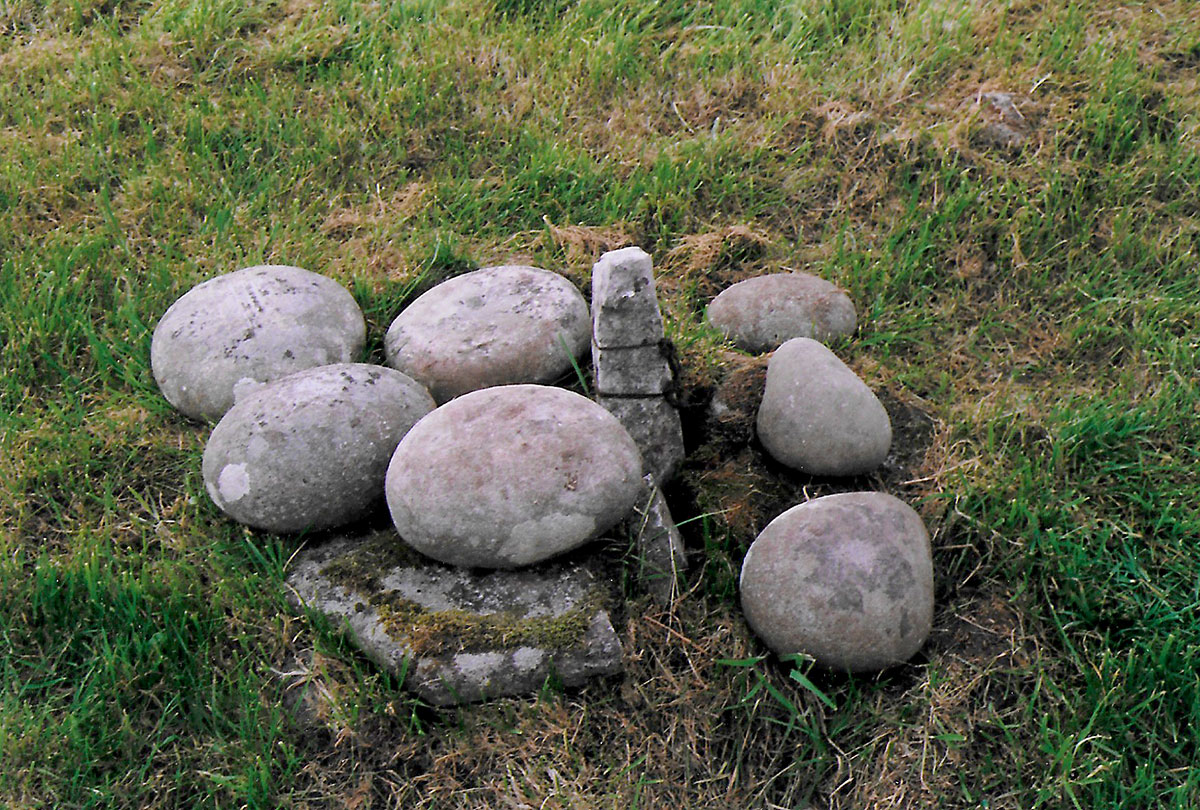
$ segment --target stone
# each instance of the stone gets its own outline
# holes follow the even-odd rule
[[[648,346],[616,348],[603,348],[593,345],[592,350],[596,390],[598,394],[624,396],[659,396],[673,389],[674,375],[660,344]]]
[[[644,590],[659,604],[670,605],[679,597],[681,584],[687,568],[686,554],[682,536],[672,516],[661,489],[656,483],[654,477],[648,474],[644,478],[643,492],[627,521],[636,549],[638,566],[636,573],[637,580]]]
[[[771,457],[787,466],[814,475],[846,476],[867,473],[879,467],[887,457],[893,434],[886,410],[868,386],[824,345],[809,338],[797,338],[784,343],[772,356],[768,366],[765,389],[756,424],[760,441]]]
[[[538,692],[551,677],[566,686],[578,686],[595,677],[621,673],[623,653],[606,606],[614,599],[614,584],[600,574],[600,566],[588,559],[515,571],[480,571],[444,566],[409,551],[392,531],[361,537],[341,537],[303,550],[297,555],[287,579],[293,603],[325,616],[335,626],[342,627],[365,654],[403,680],[404,686],[431,704],[443,705]]]
[[[664,397],[628,397],[598,396],[597,401],[602,407],[613,414],[625,428],[636,444],[644,462],[644,472],[652,474],[656,480],[665,483],[672,478],[684,459],[684,449],[681,418],[677,409]]]
[[[624,518],[632,508],[641,488],[642,462],[636,444],[616,418],[587,398],[563,389],[527,384],[491,388],[466,394],[442,406],[418,423],[397,447],[387,472],[386,493],[393,520],[403,540],[431,558],[455,565],[507,568],[531,565],[580,546],[596,538]]]
[[[593,328],[592,341],[600,348],[610,348],[647,346],[659,343],[664,335],[662,318],[656,295],[651,257],[639,247],[629,247],[604,253],[593,267],[592,285]]]
[[[284,533],[331,528],[365,516],[383,497],[385,472],[393,451],[408,430],[436,406],[427,391],[410,378],[390,368],[365,364],[333,364],[303,371],[243,393],[215,427],[203,452],[202,474],[209,495],[220,510],[240,523],[273,532]]]
[[[332,279],[293,266],[261,265],[218,276],[193,287],[170,306],[157,325],[151,342],[151,362],[154,378],[165,398],[182,413],[197,420],[218,420],[234,403],[234,387],[240,382],[268,382],[311,367],[354,361],[364,348],[365,324],[362,312],[349,292]]]
[[[740,577],[741,604],[750,627],[776,654],[806,654],[826,668],[853,672],[874,672],[907,661],[922,647],[931,632],[933,609],[933,577],[929,535],[920,517],[911,507],[889,494],[874,492],[853,492],[820,497],[787,510],[767,525],[746,553]]]
[[[789,339],[804,337],[823,341],[852,334],[856,325],[856,309],[847,295],[834,284],[811,274],[795,272],[761,276],[738,282],[717,295],[707,309],[707,320],[743,350],[756,353],[773,350]]]
[[[409,375],[426,386],[439,404],[471,391],[494,386],[525,383],[551,383],[572,371],[573,363],[587,352],[590,340],[590,317],[587,303],[572,282],[554,272],[527,266],[499,266],[480,269],[445,281],[417,298],[395,318],[384,339],[387,364]]]

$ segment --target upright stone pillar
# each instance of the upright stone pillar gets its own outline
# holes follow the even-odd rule
[[[663,321],[656,295],[651,257],[640,248],[631,247],[605,253],[593,267],[592,286],[593,337],[592,346],[596,401],[620,419],[642,451],[646,471],[661,485],[674,475],[684,456],[681,422],[678,411],[667,397],[674,385],[674,374],[667,358]]]

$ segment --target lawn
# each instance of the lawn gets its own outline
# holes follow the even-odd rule
[[[1193,0],[791,0],[0,0],[0,808],[624,808],[781,807],[1192,808],[1200,802],[1200,18]],[[437,281],[486,264],[527,263],[561,272],[584,288],[601,251],[636,243],[653,255],[669,331],[681,358],[691,460],[668,493],[692,554],[691,594],[670,610],[631,590],[621,629],[627,674],[581,688],[446,710],[422,705],[320,621],[288,606],[283,578],[302,539],[246,531],[223,518],[204,493],[199,461],[210,426],[188,422],[161,399],[149,370],[150,333],[170,303],[198,281],[254,263],[295,264],[341,281],[365,309],[369,360],[381,361],[383,331],[408,300]],[[747,629],[737,606],[736,573],[755,532],[782,508],[840,485],[767,471],[745,437],[717,435],[705,416],[708,399],[762,373],[703,324],[704,305],[732,281],[794,268],[842,285],[858,306],[859,332],[833,347],[886,401],[898,426],[894,464],[851,487],[888,490],[920,510],[934,540],[935,632],[917,660],[876,677],[847,677],[773,659]],[[308,712],[288,708],[303,687]]]

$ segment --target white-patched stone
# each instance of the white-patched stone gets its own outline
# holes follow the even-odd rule
[[[932,628],[933,578],[929,536],[919,515],[903,502],[885,493],[858,492],[825,496],[789,509],[769,524],[750,547],[743,562],[740,581],[741,602],[748,623],[770,648],[781,655],[800,653],[812,656],[820,665],[833,669],[860,672],[876,671],[908,660],[922,647]]]
[[[385,343],[387,362],[427,386],[439,404],[476,389],[510,384],[551,382],[572,371],[572,363],[589,349],[590,317],[587,303],[573,283],[553,272],[526,266],[487,267],[449,280],[421,295],[394,320],[387,333]]]
[[[474,391],[443,405],[418,423],[396,449],[387,473],[387,499],[396,526],[403,540],[426,555],[454,565],[507,568],[529,565],[580,546],[599,535],[629,514],[641,489],[642,462],[636,445],[616,418],[583,396],[561,389],[535,385],[512,385]]]
[[[825,341],[835,337],[853,334],[856,324],[855,307],[847,295],[834,284],[810,274],[796,272],[761,276],[738,282],[718,294],[708,307],[707,316],[710,323],[732,340],[741,349],[752,352],[771,351],[790,339],[802,337]]]
[[[890,420],[886,411],[869,387],[824,345],[809,338],[797,338],[784,343],[772,356],[767,369],[765,390],[757,418],[758,436],[766,451],[779,462],[809,474],[842,476],[867,473],[879,467],[886,459],[892,436]]]
[[[216,426],[203,453],[203,476],[209,496],[222,511],[240,523],[275,532],[330,528],[358,518],[382,498],[386,468],[393,450],[412,425],[436,406],[429,394],[412,379],[394,369],[364,364],[334,364],[299,372],[243,394]]]
[[[166,312],[155,329],[151,346],[151,360],[154,377],[165,398],[185,415],[197,419],[218,419],[234,404],[234,389],[273,380],[311,367],[354,361],[363,348],[366,328],[362,312],[348,291],[329,278],[293,266],[267,265],[247,268],[203,282],[179,298]]]

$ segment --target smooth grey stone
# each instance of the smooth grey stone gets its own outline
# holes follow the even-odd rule
[[[635,443],[617,419],[587,398],[563,389],[533,385],[517,385],[490,388],[466,394],[442,406],[421,421],[397,447],[387,472],[386,493],[393,520],[403,540],[432,558],[455,565],[507,568],[533,564],[580,546],[599,536],[629,513],[640,491],[642,461]]]
[[[921,648],[931,631],[933,610],[933,577],[929,535],[920,517],[912,508],[886,493],[856,492],[825,496],[791,508],[770,522],[751,546],[744,559],[740,580],[741,604],[749,625],[773,651],[781,655],[804,653],[829,669],[871,673],[908,660]]]
[[[597,402],[616,417],[625,428],[640,450],[644,463],[643,471],[653,475],[657,481],[667,483],[674,475],[685,457],[681,420],[678,410],[664,397],[621,397],[601,395],[597,397]]]
[[[707,308],[707,317],[710,323],[745,351],[758,352],[771,351],[790,339],[803,337],[826,341],[834,337],[853,334],[856,324],[855,307],[847,295],[834,284],[813,275],[796,272],[755,277],[734,284],[717,295]]]
[[[204,450],[202,470],[207,492],[221,511],[240,523],[278,533],[332,528],[363,516],[383,497],[384,477],[391,454],[405,433],[436,405],[425,389],[406,375],[386,367],[364,364],[335,364],[302,371],[243,394],[216,426]]]
[[[516,571],[474,571],[441,565],[411,552],[391,531],[364,537],[339,538],[299,552],[288,578],[293,603],[324,615],[336,626],[343,626],[360,649],[380,665],[404,679],[404,685],[430,704],[443,705],[538,692],[552,675],[567,686],[577,686],[594,677],[622,672],[622,650],[605,606],[613,600],[613,586],[589,559]]]
[[[638,559],[636,579],[658,604],[670,605],[680,596],[680,589],[687,567],[685,548],[682,536],[672,516],[661,489],[651,474],[644,477],[643,491],[627,521],[628,527],[633,538]]]
[[[361,310],[348,291],[331,279],[293,266],[265,265],[245,268],[201,283],[173,302],[157,325],[151,343],[151,363],[154,377],[165,398],[186,416],[203,420],[218,419],[233,405],[235,385],[271,381],[311,367],[354,361],[363,349],[366,327]]]
[[[439,404],[473,390],[509,384],[552,382],[571,372],[573,362],[589,349],[590,317],[587,303],[572,282],[554,272],[527,266],[497,266],[482,269],[445,281],[417,298],[393,321],[384,339],[387,363],[426,385]]]
[[[796,338],[785,343],[772,356],[767,369],[765,390],[757,418],[758,436],[765,449],[776,461],[810,474],[842,476],[867,473],[879,467],[887,457],[892,435],[890,420],[884,407],[863,381],[825,346],[810,338]]]
[[[619,348],[602,348],[593,344],[592,351],[596,391],[602,395],[645,396],[661,395],[673,388],[674,376],[660,345]]]
[[[661,341],[664,334],[662,317],[656,295],[651,257],[639,247],[629,247],[604,253],[594,266],[592,278],[593,342],[601,348],[613,348],[654,345]]]

